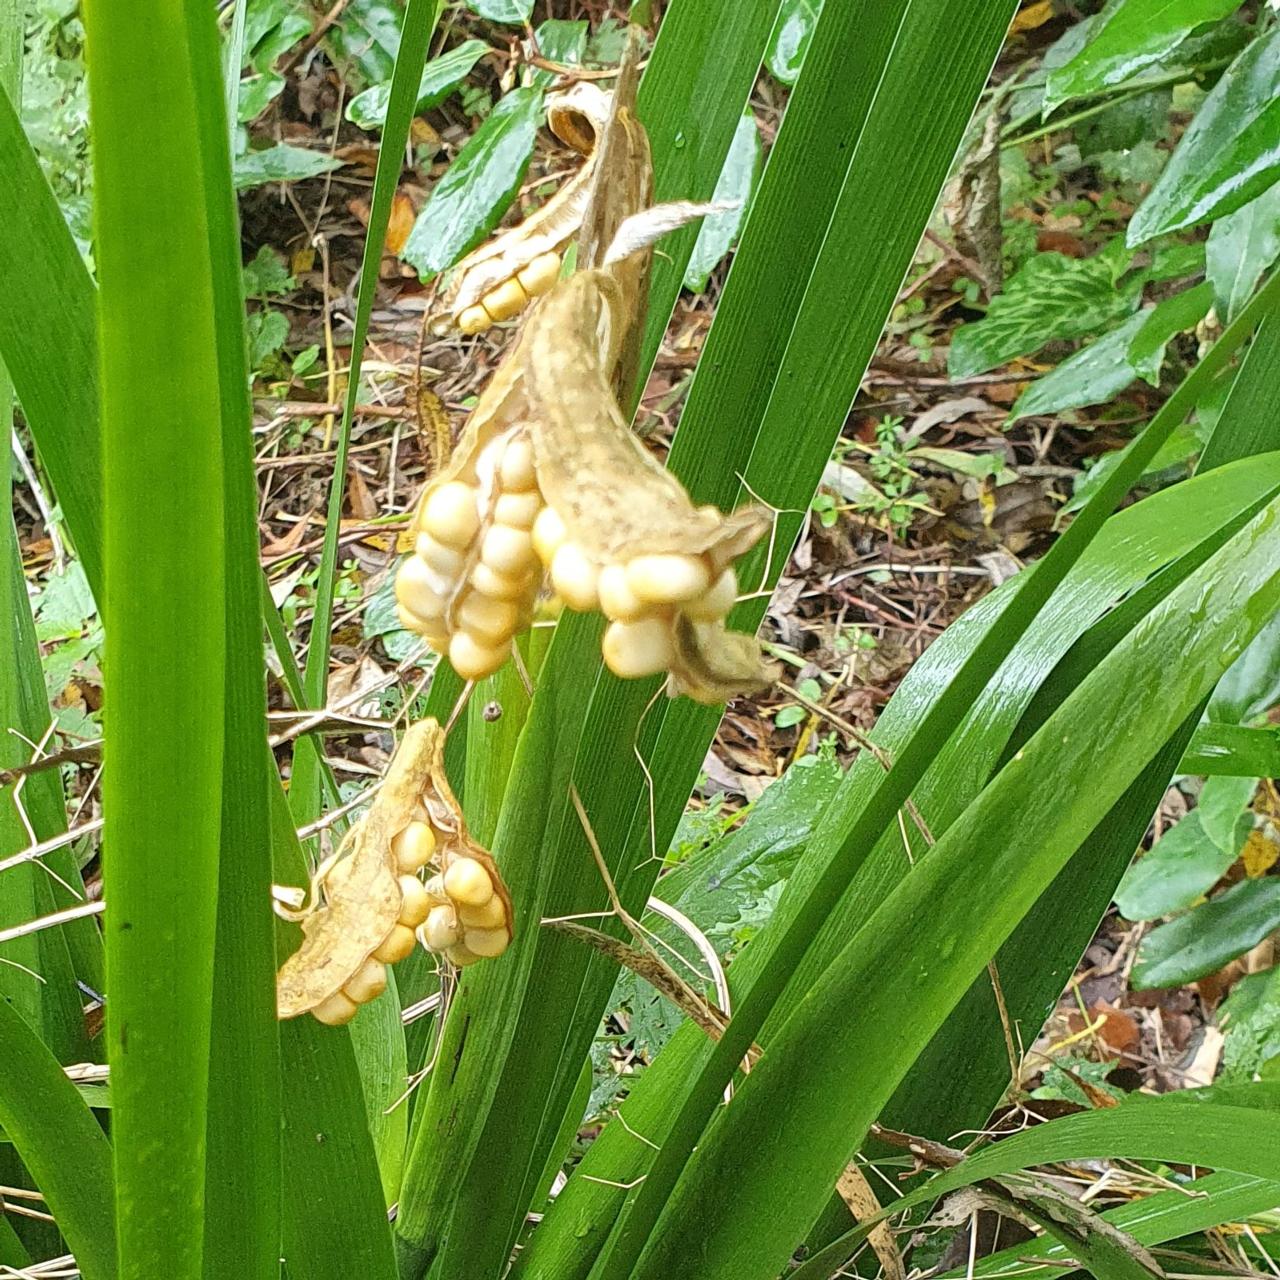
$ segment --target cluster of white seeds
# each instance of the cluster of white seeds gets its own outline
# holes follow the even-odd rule
[[[457,327],[465,334],[481,333],[495,323],[518,315],[533,298],[546,293],[558,280],[560,268],[560,257],[555,251],[549,251],[535,257],[522,269],[484,294],[478,302],[464,308],[457,318]]]
[[[679,553],[639,554],[622,563],[598,563],[566,535],[564,524],[553,508],[544,507],[533,526],[533,548],[549,570],[553,589],[567,607],[581,611],[600,610],[610,621],[602,642],[603,659],[610,670],[623,679],[650,676],[670,670],[675,660],[673,625],[677,612],[700,624],[720,621],[736,603],[737,583],[732,566],[718,570],[707,556]]]
[[[456,478],[427,492],[417,514],[415,552],[401,566],[395,583],[401,622],[447,656],[461,678],[478,681],[499,669],[510,654],[512,637],[529,626],[542,574],[533,549],[531,530],[542,506],[529,440],[518,435],[501,437],[486,448],[477,461],[478,486]]]

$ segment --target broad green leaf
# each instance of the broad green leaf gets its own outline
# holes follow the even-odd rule
[[[1247,975],[1237,983],[1219,1010],[1218,1021],[1225,1031],[1221,1080],[1226,1084],[1250,1082],[1258,1072],[1269,1078],[1275,1079],[1276,1058],[1280,1055],[1280,966],[1266,971]]]
[[[1258,778],[1246,776],[1214,776],[1207,780],[1200,794],[1197,810],[1205,836],[1222,851],[1237,851],[1244,840],[1239,831],[1240,821],[1257,788]]]
[[[467,7],[479,17],[495,22],[511,25],[522,25],[529,20],[533,9],[533,0],[466,0]]]
[[[587,52],[589,34],[589,22],[584,19],[549,19],[538,26],[534,32],[537,48],[545,60],[567,66],[580,66]],[[557,73],[541,68],[533,67],[526,70],[526,83],[544,88],[550,88],[557,80]]]
[[[753,113],[749,109],[741,119],[712,197],[713,201],[731,204],[732,208],[708,215],[703,221],[685,272],[684,287],[697,293],[704,289],[711,273],[733,245],[746,218],[749,202],[759,173],[762,151],[758,130]]]
[[[1197,728],[1179,768],[1178,773],[1210,775],[1233,774],[1237,776],[1271,777],[1280,776],[1280,729],[1249,728],[1231,724],[1209,722]]]
[[[1050,71],[1043,110],[1046,114],[1070,98],[1088,96],[1129,81],[1173,51],[1194,28],[1223,19],[1239,8],[1239,0],[1112,0],[1091,24],[1088,41],[1066,64]]]
[[[1128,871],[1116,891],[1115,900],[1121,915],[1132,921],[1155,919],[1186,907],[1213,887],[1235,859],[1239,848],[1224,850],[1206,836],[1198,812],[1192,812],[1167,831]]]
[[[1192,329],[1205,317],[1212,303],[1212,287],[1206,282],[1196,285],[1161,301],[1151,309],[1144,324],[1131,342],[1129,356],[1138,374],[1152,385],[1157,386],[1167,344],[1174,336]]]
[[[506,94],[463,147],[453,163],[433,189],[409,235],[400,255],[426,279],[449,267],[485,237],[509,207],[518,190],[531,157],[543,109],[543,91],[535,88],[517,88]]]
[[[237,109],[237,121],[245,125],[257,118],[283,91],[286,85],[285,77],[271,72],[246,77],[239,82],[239,93]]]
[[[489,45],[477,39],[468,39],[449,51],[427,62],[421,74],[413,114],[419,114],[438,106],[462,83],[480,59],[491,50]],[[366,130],[381,129],[385,123],[391,88],[390,82],[374,86],[354,96],[348,104],[345,112],[347,119]]]
[[[247,150],[236,155],[234,163],[234,178],[237,189],[246,189],[269,182],[288,182],[309,178],[341,167],[342,161],[322,152],[283,143],[278,143],[261,150]]]
[[[824,0],[783,0],[765,55],[766,64],[774,77],[787,86],[793,86],[799,77]]]
[[[1179,986],[1210,974],[1251,948],[1280,926],[1280,878],[1266,877],[1241,882],[1175,920],[1154,930],[1143,940],[1130,978],[1135,990]]]
[[[1154,237],[1234,212],[1266,191],[1280,175],[1280,28],[1273,28],[1246,48],[1220,79],[1201,106],[1156,183],[1131,220],[1126,236],[1129,246],[1141,245]]]
[[[114,1280],[117,1272],[111,1147],[99,1124],[55,1058],[9,1003],[0,999],[0,1051],[6,1067],[0,1074],[0,1128],[14,1145],[43,1194],[86,1280]]]
[[[1081,338],[1128,316],[1138,304],[1141,288],[1134,282],[1118,288],[1119,280],[1128,262],[1121,246],[1114,244],[1092,258],[1074,259],[1052,252],[1036,254],[1008,281],[1004,292],[993,299],[984,319],[961,327],[954,332],[948,363],[951,376],[958,379],[980,374],[1017,356],[1033,353],[1050,341]]]
[[[1206,243],[1207,272],[1215,290],[1215,304],[1222,322],[1231,320],[1252,293],[1262,276],[1280,256],[1280,183],[1276,183],[1238,210],[1214,221]]]

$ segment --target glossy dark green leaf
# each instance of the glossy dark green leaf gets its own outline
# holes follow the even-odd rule
[[[366,83],[379,84],[388,81],[391,77],[400,46],[401,27],[404,14],[403,6],[396,0],[348,0],[341,12],[338,21],[328,28],[324,41],[337,58],[351,62]]]
[[[411,231],[400,255],[426,279],[449,267],[484,238],[510,206],[518,190],[531,157],[542,115],[543,95],[539,88],[518,88],[506,94],[463,147],[453,163],[433,189]]]
[[[1128,261],[1122,247],[1115,243],[1091,258],[1075,259],[1056,253],[1039,253],[1028,261],[1007,283],[1004,292],[993,299],[984,319],[955,330],[948,361],[951,377],[959,379],[985,372],[1016,356],[1030,354],[1050,341],[1084,337],[1125,318],[1137,307],[1141,291],[1131,283],[1123,288],[1116,287]]]
[[[427,62],[422,72],[413,114],[422,113],[440,104],[462,83],[480,59],[491,50],[487,44],[477,39],[468,39],[449,51]],[[371,87],[354,96],[346,107],[346,118],[365,130],[381,129],[385,123],[392,85],[388,82]]]
[[[1154,237],[1234,212],[1266,191],[1280,174],[1280,28],[1273,28],[1246,48],[1210,92],[1156,183],[1131,220],[1127,234],[1128,245],[1141,245]]]
[[[111,1147],[96,1119],[49,1050],[9,1004],[0,999],[0,1049],[6,1068],[0,1075],[0,1126],[18,1151],[45,1198],[86,1280],[114,1280],[117,1274]]]
[[[798,78],[822,7],[823,0],[783,0],[765,55],[766,64],[776,79],[788,86],[794,85]]]
[[[1131,80],[1173,51],[1194,28],[1220,20],[1238,9],[1240,0],[1181,0],[1173,5],[1166,0],[1112,0],[1092,24],[1087,42],[1066,64],[1050,71],[1043,110],[1047,113],[1068,99],[1091,95]]]
[[[1134,989],[1177,987],[1212,973],[1245,952],[1280,927],[1280,877],[1265,877],[1241,882],[1175,920],[1156,929],[1143,940],[1130,978]]]
[[[586,54],[589,36],[589,22],[584,19],[547,19],[536,28],[534,34],[537,47],[542,57],[548,61],[567,66],[580,66]],[[557,80],[557,72],[535,67],[526,70],[527,83],[549,89]]]
[[[1275,183],[1266,191],[1236,211],[1215,221],[1206,243],[1206,258],[1208,277],[1213,283],[1218,314],[1223,321],[1229,321],[1252,293],[1262,276],[1280,256],[1280,183]]]
[[[466,0],[467,7],[479,17],[495,22],[519,26],[528,21],[533,11],[533,0]]]
[[[234,178],[237,189],[246,189],[269,182],[286,182],[306,179],[341,167],[341,161],[323,152],[300,147],[285,143],[278,143],[261,150],[248,150],[236,155],[234,163]]]
[[[762,151],[758,128],[753,113],[748,110],[739,122],[719,180],[712,196],[713,201],[726,203],[734,206],[724,212],[709,215],[703,221],[685,272],[684,286],[697,293],[704,289],[711,273],[733,245],[746,218],[750,199],[759,173]]]
[[[1187,907],[1213,887],[1237,856],[1238,848],[1224,850],[1206,836],[1198,812],[1192,812],[1167,831],[1127,872],[1115,894],[1117,907],[1126,919],[1135,921],[1155,919]]]
[[[1175,334],[1191,328],[1202,319],[1212,302],[1209,286],[1201,285],[1137,312],[1112,331],[1095,340],[1029,386],[1014,405],[1009,422],[1034,414],[1048,414],[1092,404],[1105,403],[1139,377],[1156,387],[1167,344]]]

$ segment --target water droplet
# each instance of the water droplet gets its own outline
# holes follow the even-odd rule
[[[683,148],[686,144],[686,139],[683,131],[679,131],[675,136],[674,141],[674,146],[678,149]]]

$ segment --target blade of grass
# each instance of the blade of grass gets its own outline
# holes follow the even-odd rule
[[[117,1273],[113,1203],[112,1150],[96,1119],[52,1055],[14,1009],[0,999],[0,1052],[6,1068],[0,1075],[0,1127],[27,1164],[77,1261],[85,1280],[113,1280]]]
[[[1121,464],[1036,567],[995,629],[980,639],[871,794],[858,802],[857,816],[842,831],[838,847],[813,889],[781,933],[768,967],[752,987],[680,1109],[670,1137],[657,1156],[647,1179],[634,1194],[616,1248],[599,1271],[599,1280],[619,1280],[628,1275],[700,1133],[714,1111],[719,1096],[815,936],[819,933],[865,854],[886,830],[937,752],[1001,662],[1175,426],[1185,418],[1203,387],[1220,371],[1280,296],[1280,277],[1274,275],[1157,414]],[[831,236],[823,252],[842,246]],[[950,23],[941,23],[939,31],[954,30]],[[822,340],[816,330],[808,341]]]
[[[437,24],[443,0],[408,0],[391,85],[391,94],[376,167],[371,205],[361,263],[346,390],[338,435],[304,679],[307,707],[323,708],[326,699],[341,514],[346,491],[348,449],[354,412],[359,397],[362,360],[376,291],[388,223],[416,100],[417,87],[431,35]],[[321,749],[316,740],[305,736],[295,744],[289,801],[297,823],[313,821],[319,814]]]
[[[272,1280],[279,1275],[281,1227],[281,1062],[274,996],[275,928],[264,903],[270,900],[273,864],[268,782],[274,779],[274,763],[267,745],[256,482],[254,471],[238,215],[232,180],[226,94],[215,25],[204,19],[205,6],[189,5],[189,75],[200,105],[198,124],[220,400],[225,554],[225,723],[207,1141],[207,1184],[219,1191],[208,1199],[204,1230],[218,1246],[204,1250],[205,1280]],[[238,73],[238,49],[231,49]]]
[[[975,703],[912,796],[934,834],[939,836],[986,782],[1033,694],[1088,624],[1137,589],[1166,563],[1236,523],[1275,493],[1280,477],[1279,456],[1232,467],[1184,487],[1162,491],[1112,518],[994,680]],[[683,1026],[630,1090],[618,1120],[606,1126],[520,1256],[517,1271],[522,1280],[558,1280],[576,1274],[565,1259],[593,1253],[614,1219],[625,1189],[644,1176],[652,1159],[651,1148],[634,1140],[635,1132],[661,1144],[681,1097],[711,1050],[701,1030]],[[893,759],[976,642],[997,620],[1026,581],[1016,577],[955,621],[912,668],[876,724],[871,737],[886,758]],[[908,871],[911,862],[896,831],[879,841],[795,974],[780,1004],[783,1011],[806,991],[847,938]],[[737,1003],[768,963],[776,937],[825,865],[823,838],[828,818],[823,816],[775,911],[773,920],[728,972]],[[866,752],[853,765],[842,787],[852,797],[871,791],[883,767]],[[767,1048],[781,1018],[777,1014],[763,1027],[758,1040]]]
[[[1280,1098],[1274,1085],[1259,1084],[1230,1089],[1214,1088],[1178,1092],[1159,1098],[1134,1095],[1117,1108],[1102,1109],[1066,1116],[1010,1137],[968,1158],[893,1205],[894,1213],[983,1179],[1015,1172],[1037,1165],[1092,1158],[1144,1158],[1207,1166],[1274,1181],[1280,1178]],[[862,1224],[792,1274],[798,1280],[825,1280],[883,1214]]]
[[[12,455],[9,440],[14,427],[13,386],[0,361],[0,594],[0,601],[10,601],[7,652],[10,660],[0,667],[0,768],[24,764],[31,749],[23,741],[42,742],[50,720],[22,569],[20,549],[11,511]],[[5,949],[0,964],[0,996],[22,1011],[60,1061],[86,1060],[90,1053],[67,936],[58,931],[44,931],[18,940]],[[45,867],[32,862],[15,867],[0,877],[0,927],[15,925],[70,905],[83,887],[69,850],[61,850]],[[64,810],[60,779],[52,772],[34,776],[25,781],[21,801],[16,786],[0,792],[0,858],[26,847],[29,837],[21,817],[26,816],[38,840],[54,835],[62,823]],[[17,104],[20,98],[24,19],[23,0],[0,0],[0,94]],[[87,971],[85,979],[100,978],[100,968]]]
[[[111,701],[103,782],[108,1009],[120,1276],[198,1280],[203,1269],[207,1100],[225,730],[226,545],[223,525],[222,392],[214,358],[218,340],[201,149],[204,102],[192,81],[189,54],[199,16],[176,6],[133,0],[108,12],[94,7],[85,12],[93,138],[103,449],[104,569],[113,589],[103,597]]]

